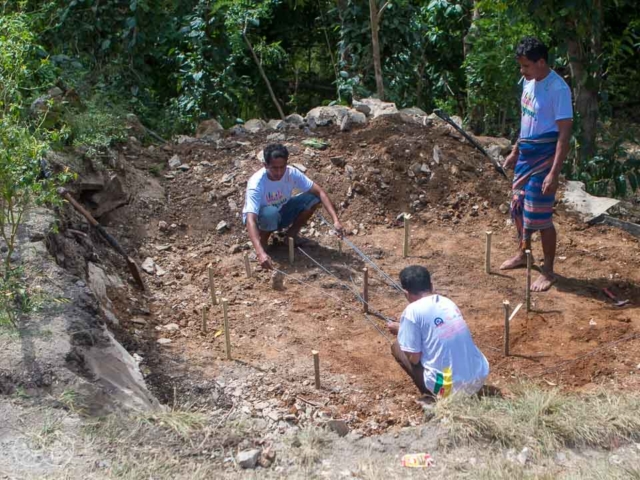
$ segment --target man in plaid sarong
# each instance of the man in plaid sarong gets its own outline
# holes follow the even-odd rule
[[[511,214],[517,229],[519,242],[517,254],[503,263],[500,268],[504,270],[516,268],[526,265],[525,249],[531,249],[531,236],[534,231],[539,231],[545,260],[540,276],[531,286],[532,291],[547,291],[555,282],[554,265],[557,237],[552,218],[553,209],[560,171],[568,153],[573,117],[570,88],[562,78],[548,66],[548,48],[536,38],[525,37],[517,47],[516,55],[524,81],[521,103],[521,126],[520,137],[504,164],[504,168],[514,168],[515,172],[512,188]]]

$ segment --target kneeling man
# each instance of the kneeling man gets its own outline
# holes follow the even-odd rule
[[[399,323],[389,323],[389,330],[399,336],[392,347],[392,354],[401,366],[413,380],[421,393],[430,396],[446,397],[453,392],[459,391],[471,394],[477,393],[482,387],[489,372],[488,361],[474,343],[469,330],[458,307],[449,299],[438,294],[434,294],[428,270],[421,266],[414,265],[404,268],[400,273],[400,282],[409,303],[403,312]]]
[[[299,233],[321,203],[331,216],[338,235],[343,235],[343,229],[330,199],[322,188],[297,169],[287,165],[289,153],[286,147],[280,144],[270,144],[264,150],[264,166],[251,177],[247,184],[245,203],[243,210],[243,221],[247,227],[248,233],[257,255],[258,261],[265,270],[273,268],[272,260],[266,252],[269,237],[275,231],[288,228],[286,235],[295,239],[296,244],[300,244]],[[293,195],[294,190],[300,191],[297,195]]]

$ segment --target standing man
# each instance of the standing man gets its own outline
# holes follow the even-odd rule
[[[328,211],[338,234],[343,236],[343,229],[330,199],[322,188],[297,169],[287,165],[289,153],[286,147],[280,144],[270,144],[264,150],[264,166],[251,177],[247,184],[245,203],[243,210],[243,221],[247,227],[248,233],[257,255],[258,261],[265,270],[273,268],[272,260],[266,251],[270,235],[277,230],[288,228],[286,235],[295,239],[299,246],[302,242],[298,235],[301,228],[306,224],[320,204]],[[300,191],[297,195],[293,195],[294,190]]]
[[[530,249],[532,233],[536,230],[540,232],[544,257],[544,262],[540,276],[530,288],[537,292],[546,291],[555,283],[554,264],[557,237],[552,218],[553,208],[562,165],[568,154],[573,116],[570,87],[548,64],[548,48],[534,37],[524,37],[517,48],[516,55],[524,81],[521,103],[521,123],[520,138],[505,161],[504,168],[515,168],[512,190],[511,214],[517,229],[519,242],[518,253],[500,266],[501,270],[512,269],[526,265],[525,250]]]
[[[474,343],[469,330],[458,307],[450,299],[434,293],[429,272],[422,266],[413,265],[405,268],[400,273],[400,282],[409,304],[402,313],[400,323],[392,322],[387,326],[390,332],[398,335],[397,341],[392,345],[392,354],[400,365],[412,379],[420,392],[428,396],[446,397],[453,392],[459,391],[469,394],[475,394],[481,389],[489,372],[489,364],[484,356]]]

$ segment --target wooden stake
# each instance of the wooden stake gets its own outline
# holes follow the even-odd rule
[[[204,306],[202,308],[202,332],[206,334],[208,330],[207,329],[207,308],[208,307]]]
[[[294,238],[290,237],[288,237],[289,251],[289,263],[292,264],[294,263],[294,251],[295,243]]]
[[[339,255],[342,255],[342,242],[340,238],[339,237],[337,241],[338,243],[338,251]]]
[[[210,291],[211,293],[212,305],[217,305],[217,300],[215,290],[214,281],[214,277],[213,268],[209,266],[208,270],[209,280]]]
[[[368,305],[369,298],[368,291],[368,280],[369,282],[368,273],[368,269],[364,267],[363,272],[363,309],[364,313],[368,313],[369,310]]]
[[[231,349],[230,334],[228,320],[228,300],[224,298],[222,299],[223,317],[224,331],[225,335],[226,349],[226,355],[228,360],[232,360],[231,353]]]
[[[531,277],[532,259],[531,250],[526,249],[525,253],[527,258],[527,266],[526,289],[526,309],[527,313],[530,312],[531,306]]]
[[[505,300],[504,299],[503,304],[505,313],[504,326],[504,357],[509,356],[509,333],[510,305],[509,301]]]
[[[486,237],[485,260],[485,273],[490,274],[491,272],[491,249],[492,231],[487,231],[486,233]]]
[[[249,260],[248,254],[245,253],[244,256],[244,262],[247,278],[251,278],[252,274],[251,266]]]
[[[407,258],[409,255],[410,228],[410,215],[406,214],[405,214],[403,218],[404,218],[404,237],[403,254],[403,258]]]
[[[315,350],[312,350],[313,359],[314,365],[315,385],[316,389],[320,389],[321,388],[320,381],[320,373],[319,356],[319,352]]]

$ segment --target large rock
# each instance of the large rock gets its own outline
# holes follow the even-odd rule
[[[308,112],[306,117],[307,123],[319,126],[326,126],[332,124],[340,126],[342,123],[345,116],[348,117],[348,123],[351,125],[362,125],[367,123],[366,116],[362,113],[343,106],[336,105],[334,106],[327,106],[317,107]]]
[[[374,118],[384,115],[394,114],[398,112],[398,110],[395,103],[389,102],[384,102],[378,99],[374,98],[367,98],[359,101],[363,104],[369,107],[371,111],[370,115]]]
[[[512,150],[512,146],[510,140],[506,138],[497,137],[481,136],[476,136],[476,140],[487,150],[494,145],[499,147],[498,153],[503,156],[507,156]]]
[[[114,174],[109,177],[104,189],[92,195],[89,199],[98,206],[93,211],[93,215],[97,218],[107,213],[112,211],[129,202],[129,193],[120,177]]]
[[[406,108],[399,110],[399,112],[405,114],[418,117],[426,117],[428,116],[426,112],[425,112],[421,109],[417,107],[409,107],[411,108]]]
[[[364,114],[365,115],[370,115],[371,113],[371,107],[368,105],[360,101],[354,99],[352,102],[352,106],[355,110]]]
[[[586,220],[600,215],[605,213],[611,208],[620,203],[619,200],[605,197],[599,197],[593,196],[586,192],[584,183],[577,181],[567,181],[562,201],[571,209],[578,212]]]
[[[304,118],[300,115],[295,113],[289,115],[285,118],[285,122],[291,126],[299,127],[303,125],[304,123]]]
[[[261,449],[253,449],[249,450],[246,450],[239,452],[236,459],[239,466],[244,469],[251,469],[255,468],[261,453]]]
[[[209,119],[200,123],[196,130],[196,138],[202,138],[219,139],[223,135],[224,129],[217,120],[213,119]]]
[[[268,128],[268,124],[263,120],[259,119],[250,119],[245,123],[244,128],[251,133],[256,133],[264,130]]]
[[[286,128],[287,126],[286,122],[282,120],[275,119],[271,119],[268,123],[268,128],[275,130],[282,130]]]

